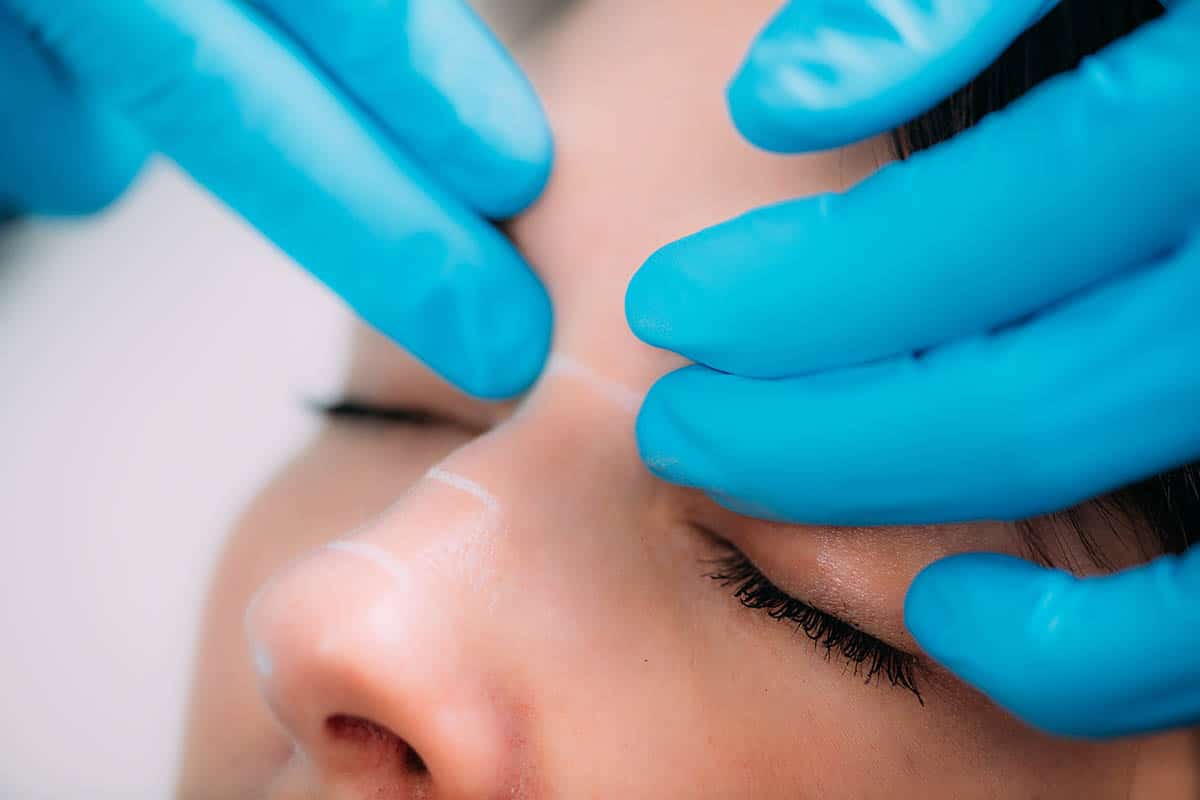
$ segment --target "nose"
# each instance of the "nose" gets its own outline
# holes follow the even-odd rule
[[[479,500],[466,496],[468,508],[455,521],[445,502],[402,501],[372,528],[393,528],[391,535],[365,534],[331,544],[284,570],[262,589],[247,611],[246,624],[265,699],[294,744],[293,757],[276,788],[276,797],[490,798],[515,796],[519,738],[507,693],[487,668],[481,637],[471,636],[471,611],[464,599],[446,596],[449,586],[462,591],[464,581],[438,573],[461,561],[489,510]],[[427,514],[403,506],[438,507],[439,535],[422,540],[439,544],[406,551],[394,527],[416,527]]]

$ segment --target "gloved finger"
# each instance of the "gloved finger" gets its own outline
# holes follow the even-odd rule
[[[754,516],[818,524],[866,525],[1022,518],[1065,508],[1148,475],[1185,463],[1200,455],[1200,363],[1194,352],[1200,335],[1200,236],[1191,246],[1164,264],[1118,279],[1019,326],[934,349],[923,355],[786,380],[753,380],[694,367],[666,376],[649,393],[637,425],[641,454],[653,472],[670,481],[706,489],[723,505]]]
[[[121,108],[155,145],[341,296],[362,317],[460,387],[481,397],[508,397],[526,387],[540,371],[549,343],[550,305],[542,286],[502,235],[442,189],[390,143],[377,125],[316,71],[303,54],[247,9],[219,0],[0,0],[49,43],[76,80]]]
[[[0,7],[0,106],[3,122],[0,126],[0,209],[40,214],[86,214],[108,205],[121,194],[137,174],[148,153],[145,144],[132,127],[116,115],[80,97],[54,70],[52,62],[29,40],[24,30]]]
[[[1144,566],[1110,576],[1078,579],[1062,571],[1042,569],[1028,562],[995,554],[966,554],[935,562],[918,575],[906,596],[905,624],[930,656],[1029,723],[1053,733],[1086,737],[1109,737],[1193,724],[1200,720],[1200,550],[1194,548],[1182,557],[1165,557]]]
[[[548,177],[552,149],[548,126],[534,92],[504,50],[467,6],[459,0],[255,0],[314,54],[348,94],[354,96],[436,178],[474,208],[491,217],[510,217],[534,201]]]
[[[886,168],[847,193],[800,200],[757,211],[662,248],[634,277],[627,294],[627,315],[634,332],[644,340],[720,370],[758,377],[777,377],[857,363],[924,348],[1009,323],[1179,245],[1200,222],[1200,149],[1193,143],[1200,116],[1200,2],[1177,8],[1096,56],[1076,72],[1044,84],[1022,100],[948,142]]]
[[[810,0],[791,0],[757,38],[727,93],[735,125],[751,142],[766,149],[787,152],[827,149],[872,136],[920,115],[980,73],[1025,30],[1057,4],[1058,0],[834,0],[815,3]]]

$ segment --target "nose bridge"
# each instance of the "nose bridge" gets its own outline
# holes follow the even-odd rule
[[[347,541],[375,546],[419,574],[428,597],[436,597],[439,608],[431,611],[454,626],[442,632],[459,636],[480,663],[494,663],[507,674],[522,672],[515,641],[538,645],[546,630],[583,630],[587,625],[559,624],[565,616],[594,618],[603,611],[605,585],[628,582],[643,559],[631,558],[630,548],[642,545],[641,538],[621,535],[623,531],[640,529],[638,516],[654,505],[655,484],[638,459],[634,429],[638,395],[624,384],[599,375],[573,359],[553,356],[543,379],[510,420],[454,452],[433,468],[386,514]]]
[[[326,547],[334,553],[370,561],[367,548],[400,564],[423,587],[424,601],[437,604],[430,612],[451,624],[460,635],[470,632],[468,646],[491,659],[496,639],[505,647],[555,611],[566,613],[589,600],[577,596],[586,586],[573,578],[583,573],[593,574],[629,559],[612,557],[609,551],[629,544],[614,532],[634,524],[629,510],[645,508],[653,484],[637,460],[632,411],[623,397],[619,408],[613,397],[596,391],[571,392],[572,383],[553,383],[539,390],[510,421],[459,449],[433,468],[378,520],[351,536]]]
[[[630,487],[626,460],[637,458],[632,443],[632,419],[613,418],[610,399],[594,398],[600,431],[579,424],[579,405],[537,398],[505,425],[461,448],[429,472],[375,521],[297,562],[270,582],[247,611],[247,630],[261,670],[264,696],[302,751],[328,776],[362,770],[363,747],[338,738],[330,722],[340,718],[364,719],[390,732],[415,754],[442,797],[488,797],[527,777],[526,751],[536,715],[537,669],[529,667],[572,649],[564,636],[586,636],[587,619],[602,619],[597,573],[615,560],[598,556],[598,548],[622,546],[610,529],[621,504],[597,502],[598,492],[611,500],[620,480]],[[627,440],[608,429],[628,425]],[[566,614],[577,624],[562,625]]]
[[[498,609],[550,599],[538,596],[546,580],[584,563],[597,568],[601,549],[623,546],[609,528],[634,524],[630,516],[648,507],[655,485],[639,461],[633,432],[638,396],[621,384],[603,379],[571,359],[552,357],[546,377],[510,420],[454,452],[433,468],[386,514],[351,538],[378,546],[437,581],[447,593],[459,596],[454,605],[464,613],[488,616]]]
[[[433,468],[381,517],[353,536],[328,545],[333,551],[362,556],[370,552],[354,545],[366,545],[390,559],[392,564],[402,564],[407,574],[416,575],[432,594],[445,602],[448,594],[459,595],[465,592],[479,592],[494,575],[496,548],[509,524],[500,500],[490,489],[464,472],[439,465]],[[459,604],[445,605],[445,612],[466,611]],[[388,565],[377,559],[374,564],[386,573]]]

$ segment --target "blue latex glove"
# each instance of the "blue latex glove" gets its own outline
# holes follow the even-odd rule
[[[539,372],[548,348],[551,312],[547,295],[522,259],[485,217],[513,216],[538,195],[549,172],[552,151],[548,127],[533,91],[493,37],[460,0],[40,0],[0,0],[0,207],[35,212],[82,213],[108,203],[133,178],[148,147],[165,153],[349,303],[362,317],[459,386],[481,397],[507,397],[525,388]]]
[[[629,323],[642,340],[686,355],[700,364],[667,376],[651,391],[638,421],[640,448],[651,469],[668,480],[703,488],[734,510],[771,518],[827,524],[878,524],[1023,517],[1062,508],[1200,456],[1200,65],[1200,0],[1172,3],[1167,14],[955,139],[884,170],[844,194],[803,199],[759,210],[663,248],[635,275],[626,297]],[[1200,556],[1195,553],[1113,577],[1083,582],[1010,559],[970,554],[933,565],[916,580],[907,599],[907,624],[928,653],[1026,719],[1055,732],[1103,736],[1200,721]],[[759,39],[729,93],[735,121],[755,142],[776,150],[804,150],[848,142],[901,124],[971,78],[1047,9],[1044,0],[916,0],[801,2],[789,4]]]

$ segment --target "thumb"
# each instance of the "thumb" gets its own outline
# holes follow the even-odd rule
[[[1027,722],[1054,733],[1087,737],[1107,737],[1185,725],[1200,719],[1200,549],[1183,556],[1167,556],[1140,567],[1105,577],[1077,578],[1059,570],[1048,570],[1019,559],[993,554],[968,554],[937,561],[918,574],[905,599],[906,626],[930,656]]]
[[[1009,44],[1056,5],[1059,0],[835,0],[817,3],[793,0],[774,18],[753,44],[749,56],[729,88],[728,98],[735,125],[752,143],[769,150],[789,152],[826,149],[857,141],[892,128],[928,110],[986,68]]]

